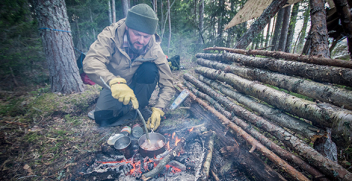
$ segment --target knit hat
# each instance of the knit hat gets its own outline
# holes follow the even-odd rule
[[[155,13],[151,7],[149,5],[145,4],[139,4],[134,6],[133,6],[128,12],[125,23],[127,27],[144,33],[151,34],[151,35],[155,33],[157,28],[158,19]]]

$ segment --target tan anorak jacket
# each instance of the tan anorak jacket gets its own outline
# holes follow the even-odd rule
[[[91,46],[83,62],[83,68],[85,72],[91,80],[104,87],[106,87],[100,79],[101,76],[108,84],[110,80],[117,77],[121,77],[125,79],[130,86],[134,74],[140,65],[144,62],[153,62],[157,65],[159,72],[159,80],[158,85],[160,89],[157,102],[153,107],[165,108],[168,102],[172,97],[174,93],[172,74],[165,55],[160,46],[160,39],[157,34],[153,35],[148,45],[146,54],[138,56],[133,62],[123,48],[123,39],[126,27],[125,22],[125,18],[112,24],[104,29],[98,36],[96,41]]]

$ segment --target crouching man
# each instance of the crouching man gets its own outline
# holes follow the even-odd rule
[[[158,19],[151,7],[145,4],[138,4],[130,9],[126,18],[114,23],[107,27],[98,35],[97,39],[90,47],[83,64],[84,71],[88,76],[92,80],[103,87],[97,102],[94,114],[94,118],[97,124],[101,126],[115,126],[125,124],[130,120],[134,119],[137,115],[135,109],[139,108],[147,121],[147,128],[156,130],[160,124],[161,116],[163,116],[165,107],[172,97],[174,93],[172,81],[172,74],[165,55],[160,46],[160,37],[155,33],[157,27]],[[147,112],[147,106],[152,93],[155,89],[157,84],[160,89],[156,104],[152,108],[151,115],[143,114]],[[104,83],[105,81],[111,87],[111,91]]]

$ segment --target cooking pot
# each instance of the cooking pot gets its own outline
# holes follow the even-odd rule
[[[162,140],[163,142],[163,146],[160,148],[156,150],[150,150],[144,149],[140,146],[146,141],[146,134],[142,135],[139,139],[138,141],[139,149],[140,154],[144,157],[148,156],[149,158],[153,158],[162,153],[166,151],[165,150],[166,138],[162,135],[158,133],[150,132],[152,133],[148,133],[151,144],[156,144],[158,140],[159,141]]]
[[[115,149],[119,150],[125,157],[127,159],[131,158],[133,155],[131,148],[131,141],[130,137],[126,136],[121,136],[123,137],[118,138],[115,143],[114,145]]]

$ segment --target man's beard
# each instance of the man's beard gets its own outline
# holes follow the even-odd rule
[[[144,46],[140,49],[136,49],[130,40],[129,32],[127,32],[127,36],[129,47],[132,51],[132,52],[141,55],[139,54],[144,54],[145,52],[145,50],[147,46]]]

